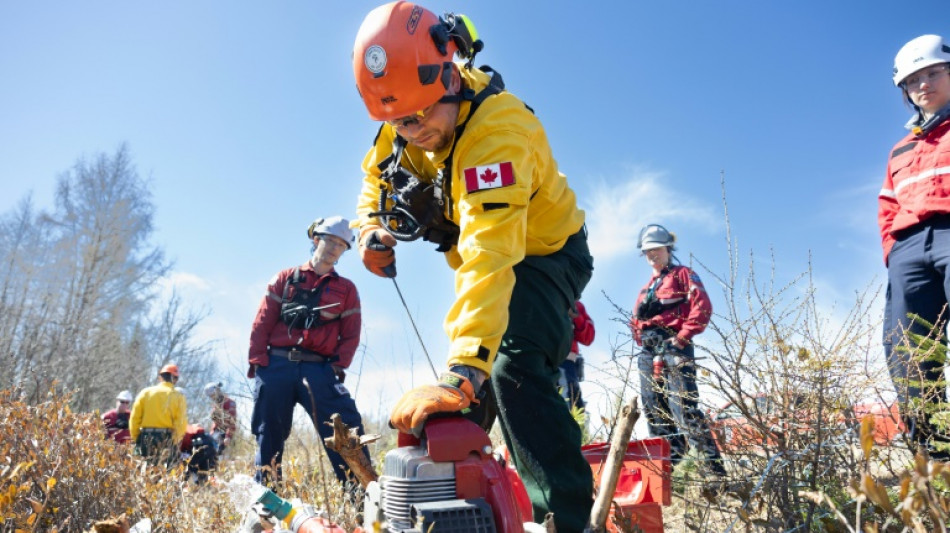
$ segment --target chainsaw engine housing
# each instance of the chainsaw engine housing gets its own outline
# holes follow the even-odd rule
[[[512,484],[508,470],[493,456],[490,439],[479,426],[462,418],[443,418],[428,420],[421,440],[405,434],[400,435],[400,447],[390,451],[385,457],[382,477],[368,486],[364,503],[364,528],[371,532],[374,521],[383,525],[381,531],[389,533],[522,533],[524,518],[531,520],[530,504],[524,509],[527,496],[521,483]],[[525,494],[518,499],[518,490]]]

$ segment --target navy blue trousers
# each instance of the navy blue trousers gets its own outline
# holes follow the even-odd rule
[[[562,396],[568,403],[572,409],[584,409],[586,405],[582,397],[582,391],[580,387],[580,380],[578,374],[577,362],[566,359],[560,364],[560,376],[558,382],[558,386]]]
[[[937,360],[921,360],[920,354],[913,358],[913,342],[904,338],[902,331],[907,330],[916,334],[926,336],[931,334],[930,330],[913,319],[911,315],[915,315],[938,327],[939,341],[946,345],[944,332],[947,320],[947,306],[950,293],[950,216],[936,218],[902,232],[889,254],[888,263],[888,280],[883,331],[885,352],[889,371],[895,386],[907,426],[913,440],[930,449],[935,458],[943,459],[950,458],[950,454],[938,452],[932,448],[932,441],[948,442],[929,421],[932,408],[908,409],[910,400],[922,400],[926,405],[947,402],[946,387],[937,383],[943,376],[945,362]]]
[[[280,479],[280,467],[286,439],[291,435],[294,407],[299,404],[306,410],[322,439],[332,436],[333,430],[327,423],[333,413],[339,413],[343,422],[363,433],[362,421],[354,400],[344,386],[337,381],[330,363],[304,362],[293,362],[284,357],[271,355],[268,367],[257,367],[255,382],[255,401],[251,423],[252,432],[255,436],[258,444],[258,451],[255,458],[256,473],[255,480],[262,484],[272,476],[262,467],[276,466],[275,478]],[[342,482],[349,480],[347,467],[338,453],[326,448],[328,457],[337,478]]]

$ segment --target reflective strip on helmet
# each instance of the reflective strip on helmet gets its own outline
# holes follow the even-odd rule
[[[896,199],[896,195],[893,189],[881,189],[879,196],[882,197]]]
[[[915,176],[908,177],[895,186],[893,193],[894,197],[904,188],[909,185],[933,178],[938,176],[950,174],[950,166],[943,167],[927,170]],[[885,190],[882,189],[881,196],[885,196]]]

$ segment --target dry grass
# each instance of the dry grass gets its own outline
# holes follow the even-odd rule
[[[170,471],[145,465],[131,454],[131,447],[106,440],[97,413],[74,413],[69,406],[69,397],[50,397],[36,405],[28,405],[12,390],[2,390],[0,397],[0,532],[80,532],[89,530],[96,522],[126,515],[132,525],[146,518],[151,520],[153,533],[208,531],[224,532],[237,530],[246,507],[240,484],[225,481],[252,473],[253,442],[245,441],[234,446],[236,458],[224,461],[212,482],[199,486],[185,480],[181,465]],[[298,498],[319,508],[329,510],[332,517],[349,530],[354,526],[355,512],[346,501],[321,453],[314,452],[318,443],[292,439],[287,453],[295,457],[284,464],[284,480],[275,490],[284,498]]]

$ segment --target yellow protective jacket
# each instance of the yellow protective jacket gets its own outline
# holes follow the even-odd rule
[[[478,368],[490,374],[491,366],[508,323],[508,305],[515,281],[513,267],[526,256],[544,256],[560,250],[569,236],[579,231],[584,223],[584,212],[577,208],[575,194],[569,187],[565,176],[559,172],[542,125],[524,103],[506,90],[484,100],[469,121],[460,137],[455,139],[450,181],[442,184],[448,198],[444,211],[445,218],[460,226],[458,245],[445,253],[448,264],[455,270],[455,300],[446,317],[444,327],[450,339],[449,365],[461,364]],[[364,181],[357,209],[359,226],[381,223],[367,215],[377,210],[381,180],[378,164],[391,155],[395,129],[388,124],[383,124],[373,146],[363,161]],[[410,144],[402,155],[401,165],[425,182],[433,182],[452,150],[452,145],[439,152],[427,152]],[[490,75],[479,70],[460,68],[463,84],[477,93],[488,85]],[[472,102],[462,101],[457,124],[462,125],[470,114]]]
[[[173,384],[169,382],[163,382],[145,389],[140,392],[134,401],[130,417],[130,434],[132,442],[136,441],[141,430],[145,428],[166,428],[172,430],[174,441],[178,444],[185,435],[187,425],[186,402],[184,395],[176,390]]]

